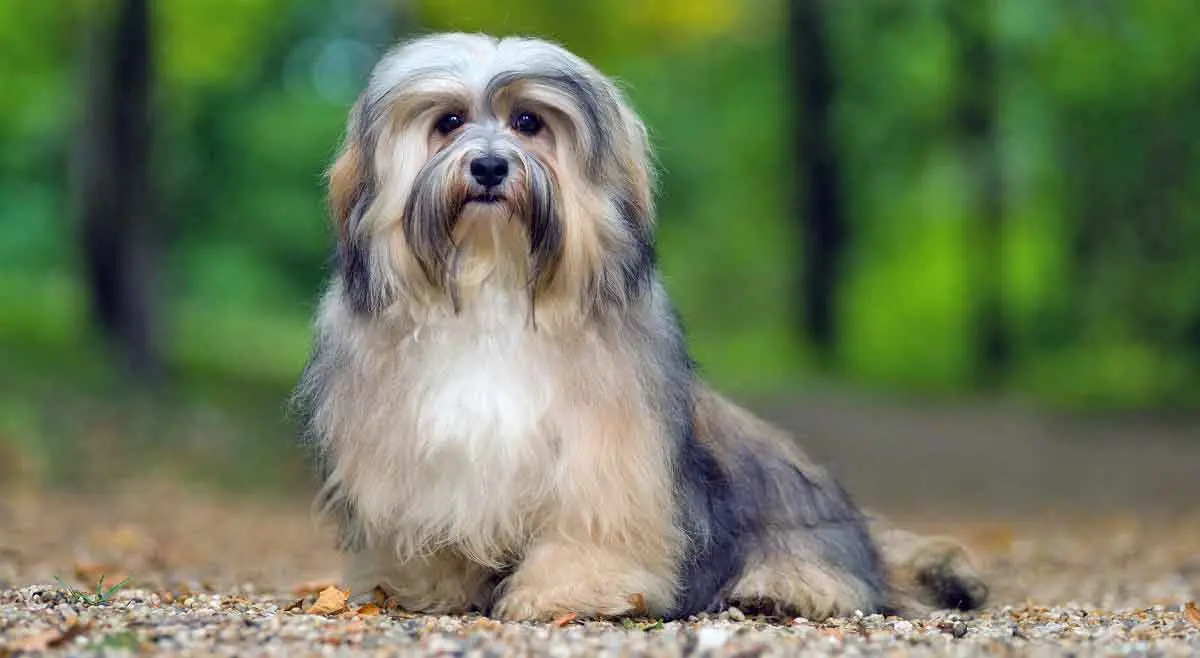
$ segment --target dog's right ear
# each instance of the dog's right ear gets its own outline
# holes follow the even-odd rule
[[[367,192],[366,172],[363,171],[362,152],[357,140],[350,138],[347,142],[342,152],[329,170],[329,210],[340,242],[348,238],[352,215],[363,200]]]
[[[366,130],[368,118],[365,111],[365,102],[361,97],[351,110],[341,151],[328,172],[329,195],[328,199],[329,209],[340,243],[351,239],[355,224],[370,205],[373,188],[373,174],[370,170],[369,147],[364,142],[368,139]]]
[[[344,293],[350,305],[357,313],[371,314],[377,311],[381,301],[381,295],[373,280],[369,248],[357,225],[373,201],[374,182],[359,126],[359,114],[356,108],[341,152],[328,171],[329,199],[329,210],[337,235],[337,259]]]

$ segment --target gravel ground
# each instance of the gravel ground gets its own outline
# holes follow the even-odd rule
[[[35,586],[0,595],[0,613],[9,650],[54,645],[49,651],[68,653],[153,650],[183,655],[330,655],[353,654],[488,656],[513,655],[585,656],[600,655],[715,655],[762,656],[793,655],[801,651],[818,654],[963,655],[1018,653],[1028,655],[1071,653],[1193,655],[1200,650],[1200,628],[1166,607],[1112,611],[1069,607],[1008,607],[971,616],[936,615],[928,619],[902,620],[875,615],[815,623],[804,620],[751,620],[736,611],[686,622],[566,623],[561,626],[501,623],[481,618],[346,614],[334,618],[286,611],[280,599],[253,595],[193,595],[168,603],[158,594],[140,590],[126,591],[109,604],[85,609],[64,602],[61,594]]]
[[[315,526],[303,505],[240,500],[141,483],[122,494],[75,496],[11,492],[0,501],[0,655],[34,653],[68,655],[160,652],[175,655],[331,655],[352,654],[488,656],[510,655],[792,655],[798,653],[857,655],[1200,655],[1200,615],[1185,605],[1200,595],[1200,516],[1181,514],[1080,517],[1063,512],[1015,521],[993,517],[935,521],[906,514],[905,523],[924,531],[953,533],[974,547],[996,590],[991,606],[977,614],[939,613],[923,619],[856,617],[816,623],[801,619],[747,618],[738,611],[666,625],[650,620],[604,623],[564,619],[555,624],[502,624],[485,618],[413,616],[372,606],[308,614],[321,591],[336,584],[338,563],[325,530]],[[130,585],[96,606],[66,593],[55,577],[80,590],[94,585],[102,573],[109,584],[129,576]]]

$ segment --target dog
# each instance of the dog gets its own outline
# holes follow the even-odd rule
[[[333,271],[316,313],[314,346],[295,393],[322,485],[315,505],[336,523],[347,583],[357,596],[380,589],[405,610],[429,613],[479,612],[506,620],[549,620],[568,613],[595,619],[639,615],[675,619],[737,605],[745,611],[819,619],[855,613],[917,614],[936,607],[975,608],[988,593],[963,546],[948,538],[918,536],[867,517],[829,473],[812,463],[789,436],[724,398],[704,382],[686,347],[684,331],[658,274],[655,246],[655,170],[647,130],[616,84],[566,48],[541,39],[452,33],[423,36],[395,47],[379,60],[349,117],[343,145],[328,173],[330,213],[337,233]]]

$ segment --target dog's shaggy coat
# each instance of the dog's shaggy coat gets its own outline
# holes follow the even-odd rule
[[[297,391],[324,483],[318,503],[337,520],[351,588],[360,595],[378,587],[413,611],[458,612],[476,609],[507,619],[548,619],[561,614],[685,616],[731,604],[818,618],[860,611],[916,612],[928,606],[975,607],[987,593],[957,543],[922,537],[870,523],[828,473],[808,461],[792,440],[715,393],[697,375],[655,265],[652,160],[645,129],[616,86],[584,61],[556,45],[532,39],[445,34],[420,38],[390,52],[377,66],[350,117],[345,143],[330,173],[330,199],[338,240],[335,276],[320,305],[315,348]]]

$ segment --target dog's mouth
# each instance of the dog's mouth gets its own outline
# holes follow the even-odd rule
[[[496,204],[501,203],[506,201],[506,197],[503,194],[489,193],[477,194],[469,196],[466,200],[467,203]]]

